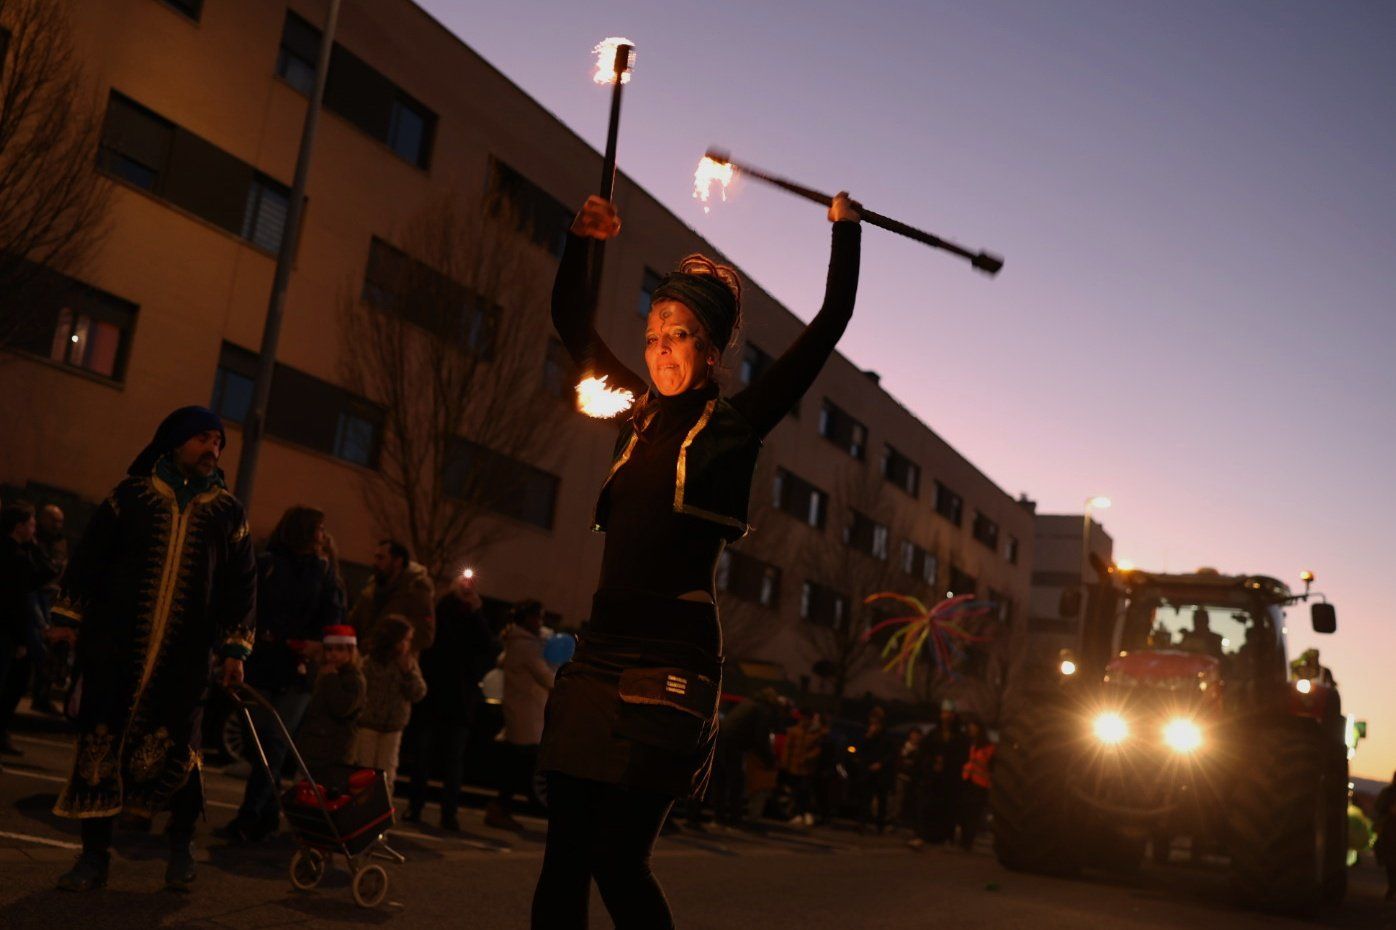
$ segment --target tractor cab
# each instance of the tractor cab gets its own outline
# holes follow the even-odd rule
[[[1207,574],[1168,576],[1132,572],[1124,573],[1117,603],[1104,679],[1107,684],[1207,693],[1215,700],[1246,701],[1267,685],[1283,684],[1286,678],[1284,606],[1292,598],[1287,588],[1274,579]]]

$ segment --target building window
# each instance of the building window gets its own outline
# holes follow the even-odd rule
[[[739,377],[743,385],[749,386],[762,376],[769,367],[773,360],[771,356],[749,341],[744,347],[739,369]]]
[[[848,618],[848,599],[844,595],[813,581],[805,581],[802,586],[800,612],[801,618],[816,624],[833,628],[841,628]]]
[[[773,506],[816,528],[823,529],[827,517],[828,495],[803,479],[784,469],[778,469],[773,484]]]
[[[552,529],[560,480],[556,476],[526,463],[464,439],[458,439],[447,468],[444,482],[450,494],[462,500],[477,504],[490,511],[546,529]]]
[[[488,198],[496,215],[506,216],[538,245],[556,257],[560,257],[573,217],[572,211],[520,173],[498,159],[492,159],[491,177],[488,189]]]
[[[972,534],[974,538],[992,550],[997,551],[999,530],[997,524],[981,512],[975,510],[972,526]]]
[[[178,11],[196,22],[200,19],[203,0],[163,0],[164,4],[169,7]]]
[[[884,478],[913,497],[917,496],[919,492],[920,470],[917,465],[890,445],[886,445],[882,460],[882,473]]]
[[[991,588],[987,594],[987,598],[992,604],[993,616],[1000,623],[1008,624],[1011,620],[1012,608],[1011,598],[1001,592]]]
[[[395,314],[435,336],[456,341],[487,358],[492,358],[498,332],[500,308],[482,298],[471,289],[373,236],[361,291],[363,301],[382,311]]]
[[[276,68],[276,73],[302,94],[308,96],[313,92],[321,36],[319,31],[303,19],[288,12],[284,25]]]
[[[819,423],[819,433],[837,446],[843,449],[855,459],[864,460],[866,455],[867,431],[865,426],[826,398],[821,408]]]
[[[324,105],[391,149],[407,162],[422,168],[428,167],[437,117],[435,113],[417,101],[386,77],[336,42],[333,49],[325,88]],[[321,30],[288,10],[284,24],[277,62],[277,73],[300,92],[308,95],[312,92],[321,39]]]
[[[902,540],[900,552],[900,566],[903,573],[918,578],[931,586],[935,588],[938,572],[938,561],[935,555],[909,540]]]
[[[572,399],[577,379],[574,362],[561,341],[550,337],[546,350],[543,371],[543,387],[546,392],[561,399]]]
[[[963,512],[963,501],[962,497],[937,480],[934,484],[934,505],[935,511],[956,526],[961,525]]]
[[[641,317],[648,317],[652,303],[652,296],[662,280],[662,275],[646,267],[643,272],[641,285],[636,305],[637,315]]]
[[[273,373],[266,420],[266,432],[270,436],[362,466],[376,469],[384,418],[382,409],[346,390],[278,362]],[[212,408],[230,422],[243,422],[250,413],[258,362],[256,353],[224,342],[214,383]]]
[[[12,333],[12,345],[16,348],[72,368],[117,381],[123,379],[137,312],[136,305],[46,269],[37,269],[33,285],[25,289],[32,295],[32,304],[22,311]]]
[[[351,410],[342,410],[339,414],[332,455],[361,466],[370,466],[374,460],[377,438],[377,425],[374,421]]]
[[[257,368],[257,354],[224,342],[216,373],[211,408],[226,420],[240,423],[245,421],[252,406],[254,385]]]
[[[719,558],[715,579],[718,590],[728,593],[737,598],[773,608],[778,607],[781,572],[779,567],[738,551],[725,548]]]
[[[884,561],[888,558],[889,535],[887,526],[856,510],[852,510],[849,523],[844,530],[844,543],[850,547]]]
[[[270,252],[279,252],[287,221],[290,193],[289,189],[264,175],[257,174],[249,188],[246,211],[242,234],[243,238]]]
[[[965,594],[974,595],[977,590],[977,579],[967,573],[958,567],[951,565],[949,584],[947,594],[956,596]]]
[[[99,169],[268,251],[277,250],[285,227],[288,188],[222,149],[113,91],[110,96],[98,156]]]
[[[100,166],[104,171],[143,189],[156,192],[168,161],[176,128],[174,124],[120,95],[113,93],[109,101],[98,158]]]
[[[387,143],[400,157],[414,164],[420,164],[424,147],[429,115],[405,99],[394,99],[392,103]]]
[[[1019,556],[1019,541],[1015,536],[1009,535],[1005,546],[1005,557],[1008,562],[1013,565],[1018,564]]]

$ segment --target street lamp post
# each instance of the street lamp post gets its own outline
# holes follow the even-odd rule
[[[1082,548],[1080,564],[1080,592],[1081,596],[1080,619],[1084,622],[1087,607],[1088,597],[1087,572],[1089,569],[1089,556],[1091,536],[1092,516],[1092,511],[1107,509],[1111,506],[1111,500],[1107,497],[1100,495],[1095,495],[1085,499],[1084,506],[1082,537]]]
[[[305,116],[292,186],[267,309],[251,403],[243,424],[242,447],[234,492],[249,513],[265,424],[288,285],[298,242],[310,160],[331,59],[341,0],[330,0],[320,45],[315,78]]]

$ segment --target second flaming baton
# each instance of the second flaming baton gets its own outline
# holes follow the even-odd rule
[[[722,199],[726,200],[726,189],[736,173],[750,176],[822,205],[830,206],[834,199],[829,195],[745,164],[736,162],[722,149],[709,148],[695,173],[695,197],[707,204],[710,186],[714,181],[722,186]],[[1002,268],[1003,259],[985,251],[973,252],[955,243],[887,216],[860,207],[859,212],[863,221],[933,247],[945,250],[969,260],[974,267],[992,276]]]

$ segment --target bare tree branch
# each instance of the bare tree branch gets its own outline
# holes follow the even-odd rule
[[[559,440],[568,405],[543,387],[548,345],[546,272],[542,254],[507,216],[455,196],[435,201],[406,226],[396,244],[375,246],[362,290],[356,287],[341,301],[341,371],[350,388],[382,407],[384,417],[378,474],[364,482],[364,500],[378,527],[409,540],[416,557],[440,580],[465,556],[477,558],[520,529],[514,521],[499,515],[521,500],[528,466],[546,467],[562,455]]]
[[[94,169],[101,129],[98,104],[74,49],[67,4],[59,0],[0,0],[0,137],[0,347],[29,342],[43,336],[50,302],[45,299],[58,284],[53,273],[73,273],[80,269],[105,233],[110,186]]]

